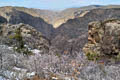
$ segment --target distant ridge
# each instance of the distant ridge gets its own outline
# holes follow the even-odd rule
[[[78,15],[80,15],[81,11],[87,11],[85,10],[89,11],[90,10],[100,8],[105,9],[109,8],[107,9],[112,8],[120,8],[120,5],[106,5],[108,6],[100,5],[88,5],[90,6],[86,6],[74,8],[70,8],[59,11],[46,10],[40,9],[29,8],[21,7],[15,7],[17,6],[14,7],[10,6],[0,7],[0,11],[2,9],[3,12],[0,12],[1,13],[5,12],[7,10],[16,9],[16,10],[24,12],[31,15],[35,17],[40,17],[41,18],[49,24],[53,25],[54,28],[60,27],[59,26],[67,21],[67,20],[76,18],[76,15],[80,14]],[[80,16],[77,16],[78,17]]]
[[[93,12],[95,10],[99,11],[99,9],[104,9],[106,11],[105,9],[110,9],[110,13],[111,11],[112,13],[113,9],[119,9],[120,7],[120,5],[110,5],[106,6],[102,5],[89,5],[91,6],[86,6],[78,8],[69,8],[61,11],[57,11],[45,10],[29,8],[21,7],[14,7],[10,6],[0,7],[0,14],[2,22],[5,21],[6,23],[6,21],[10,23],[15,24],[21,23],[28,24],[34,27],[44,35],[48,38],[50,38],[52,34],[52,36],[54,36],[53,34],[58,30],[62,28],[60,27],[72,20],[74,22],[77,18],[84,19],[85,16],[90,14],[92,10]],[[99,13],[95,12],[98,14],[102,12],[104,16],[105,12],[100,11]],[[109,17],[115,14],[113,12]],[[68,29],[71,25],[69,23]],[[92,14],[91,16],[87,16],[89,17],[93,16]],[[79,23],[81,22],[76,22]],[[54,29],[57,28],[59,29]],[[76,35],[78,35],[77,33]]]

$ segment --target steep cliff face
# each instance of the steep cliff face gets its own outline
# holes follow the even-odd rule
[[[103,20],[107,18],[118,18],[119,16],[119,6],[105,6],[107,7],[98,6],[92,5],[94,6],[90,6],[79,8],[72,8],[57,12],[57,11],[42,10],[38,9],[30,9],[22,7],[9,7],[11,6],[5,7],[1,7],[0,10],[0,15],[5,18],[8,22],[12,24],[23,23],[28,24],[34,27],[38,30],[44,34],[42,35],[48,36],[46,37],[50,38],[52,34],[53,35],[52,33],[54,33],[54,29],[53,27],[57,28],[55,33],[56,35],[60,33],[60,34],[64,34],[64,33],[70,36],[70,37],[75,36],[71,34],[75,31],[77,31],[74,33],[76,37],[77,36],[82,33],[81,32],[81,30],[83,34],[84,32],[82,28],[85,26],[84,30],[85,29],[88,23],[95,20]],[[116,9],[113,9],[114,8]],[[78,27],[75,27],[76,26]],[[73,31],[70,31],[71,30]]]
[[[100,7],[102,6],[92,5],[91,6],[87,6],[78,8],[69,8],[61,11],[57,13],[56,17],[55,18],[54,20],[53,18],[53,23],[52,23],[55,28],[57,28],[61,26],[61,25],[65,23],[70,19],[74,19],[80,17],[84,17],[82,16],[86,15],[87,12],[89,12],[89,10],[95,9]]]
[[[111,57],[115,58],[119,58],[120,48],[119,41],[120,43],[120,36],[119,38],[120,34],[119,35],[120,31],[120,20],[112,19],[111,20],[107,20],[102,22],[93,22],[89,24],[89,29],[88,34],[89,32],[88,41],[88,45],[87,43],[83,49],[88,57],[89,59],[91,55],[96,55],[92,58],[98,58],[99,56],[99,58],[108,56]]]
[[[119,18],[118,19],[120,18],[120,14],[118,13],[120,13],[120,9],[119,8],[117,9],[95,9],[88,12],[85,16],[73,19],[68,20],[67,22],[63,24],[58,28],[56,30],[56,35],[59,34],[64,34],[69,36],[70,38],[79,36],[79,33],[80,35],[83,31],[83,34],[86,30],[87,32],[87,24],[90,22],[95,21],[99,21],[112,18],[117,18],[115,19]],[[77,36],[73,36],[73,34],[75,35]]]
[[[93,6],[89,6],[78,8],[69,8],[64,10],[58,11],[43,10],[39,9],[28,8],[22,7],[10,7],[12,6],[1,7],[0,10],[1,11],[0,14],[8,19],[11,17],[7,17],[9,16],[3,13],[7,13],[12,12],[12,9],[16,9],[15,10],[23,12],[31,15],[35,17],[40,17],[41,18],[49,24],[52,24],[54,28],[56,28],[60,26],[61,24],[66,23],[66,21],[70,19],[74,19],[76,17],[80,17],[77,15],[81,15],[81,13],[87,10],[96,9],[94,8],[98,8],[101,6],[91,5]]]
[[[29,14],[25,12],[17,10],[16,8],[12,7],[4,7],[0,9],[1,13],[0,11],[0,15],[4,17],[7,21],[8,23],[13,24],[17,24],[21,23],[28,24],[32,26],[39,31],[45,36],[48,38],[50,38],[52,33],[54,29],[53,26],[45,22],[42,18],[38,17],[34,16],[36,15],[32,16],[32,14]]]
[[[117,18],[115,19],[120,19],[120,9],[118,8],[114,8],[116,9],[98,9],[90,10],[85,16],[73,19],[68,20],[67,22],[63,24],[55,30],[55,32],[53,40],[52,44],[58,46],[59,46],[59,42],[60,42],[57,36],[60,36],[61,34],[61,38],[65,36],[69,38],[66,38],[66,40],[72,39],[74,38],[78,39],[77,38],[83,35],[86,35],[87,37],[88,29],[88,23],[94,21],[102,21],[106,19]],[[84,38],[86,40],[87,38],[88,37]],[[88,41],[83,42],[85,43]]]

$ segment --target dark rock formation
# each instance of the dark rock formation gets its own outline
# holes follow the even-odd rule
[[[120,31],[120,20],[112,19],[111,20],[107,20],[102,22],[93,22],[89,24],[89,29],[88,42],[85,46],[83,50],[84,50],[86,54],[90,59],[90,55],[92,57],[91,55],[94,55],[93,58],[102,57],[108,56],[110,57],[114,57],[112,58],[116,57],[119,58],[120,48],[120,36],[119,38],[120,34],[119,35]]]
[[[0,23],[7,23],[7,21],[4,17],[0,16]]]

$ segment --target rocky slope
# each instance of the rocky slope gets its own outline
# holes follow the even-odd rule
[[[0,24],[0,43],[4,45],[6,44],[7,45],[13,47],[17,47],[22,49],[23,48],[24,50],[24,46],[25,47],[29,49],[33,49],[31,50],[36,49],[41,50],[41,49],[45,51],[47,53],[49,51],[50,41],[34,28],[32,26],[28,25],[22,23],[14,25],[6,23],[2,24]]]
[[[47,10],[33,9],[22,8],[16,7],[14,8],[20,11],[22,11],[26,13],[31,14],[33,16],[41,17],[44,21],[45,20],[48,24],[52,24],[54,28],[56,28],[60,26],[60,25],[64,23],[68,20],[70,19],[74,19],[74,18],[79,16],[77,15],[81,15],[81,14],[85,12],[83,11],[94,9],[99,7],[101,6],[93,5],[92,6],[88,6],[79,8],[71,8],[59,11],[53,11]],[[72,14],[69,14],[70,13]]]
[[[12,6],[2,7],[0,9],[0,16],[6,19],[7,21],[8,22],[12,24],[23,23],[28,24],[34,27],[39,31],[43,33],[43,35],[48,36],[46,37],[50,38],[52,34],[53,35],[52,33],[54,33],[54,28],[60,27],[63,26],[64,23],[67,23],[67,20],[69,23],[69,20],[77,18],[81,17],[80,18],[84,17],[88,14],[90,13],[93,14],[90,12],[88,12],[94,9],[106,9],[104,10],[108,9],[117,8],[119,9],[119,6],[109,5],[111,6],[107,6],[91,5],[93,6],[89,6],[78,8],[73,8],[67,9],[60,11],[52,11],[46,10],[34,9],[30,8],[32,9],[21,7],[10,7]]]
[[[120,25],[119,26],[120,20],[112,19],[111,20],[107,20],[102,22],[93,22],[89,24],[89,29],[88,44],[85,45],[84,50],[86,54],[90,58],[89,56],[94,55],[95,55],[94,58],[103,58],[103,57],[107,58],[106,56],[110,57],[109,58],[113,57],[111,58],[118,58],[120,57],[119,54],[120,51],[119,46],[119,42],[120,40],[119,35],[120,37],[119,33]]]
[[[120,19],[120,14],[119,16],[120,12],[120,9],[118,8],[114,8],[116,9],[95,9],[91,10],[83,17],[81,17],[73,19],[68,20],[67,22],[63,24],[55,30],[54,38],[55,37],[54,39],[53,37],[52,44],[58,46],[60,45],[58,44],[62,44],[59,37],[61,36],[61,40],[63,37],[68,37],[66,38],[64,39],[68,41],[68,40],[76,38],[76,39],[83,35],[86,35],[87,36],[88,28],[88,23],[94,21],[102,21],[108,19],[114,18],[116,19]],[[85,41],[87,39],[87,37],[84,37]],[[86,41],[82,42],[84,43],[88,42]],[[63,42],[64,44],[64,41]],[[65,47],[65,44],[64,45]],[[66,45],[67,47],[67,44]]]
[[[10,15],[9,13],[13,12],[14,13],[13,9],[14,10],[19,11],[19,12],[23,12],[32,16],[35,17],[41,18],[49,24],[53,25],[53,27],[57,28],[58,27],[62,24],[66,22],[67,20],[75,18],[77,14],[78,15],[79,14],[80,15],[82,13],[81,10],[85,11],[83,10],[85,10],[97,8],[96,6],[91,6],[79,8],[72,8],[61,11],[53,11],[47,10],[33,9],[31,7],[31,9],[23,7],[15,7],[8,6],[4,7],[1,7],[0,10],[0,15],[4,17],[9,21],[11,13]],[[72,14],[69,14],[70,13]]]
[[[50,38],[52,33],[54,29],[53,29],[52,25],[49,24],[44,21],[43,19],[32,14],[31,12],[28,14],[29,13],[21,10],[18,9],[20,8],[17,9],[13,7],[3,7],[1,8],[0,9],[0,15],[6,19],[8,23],[13,24],[17,24],[21,23],[28,24],[32,26],[39,31],[45,36],[48,38]]]
[[[120,16],[119,18],[120,14],[119,16],[120,10],[120,9],[114,8],[116,9],[94,9],[88,12],[85,16],[73,19],[68,20],[68,21],[60,26],[58,26],[60,27],[56,29],[56,35],[59,34],[64,35],[62,34],[67,35],[70,37],[70,38],[79,36],[79,34],[82,34],[82,30],[84,33],[86,29],[87,32],[87,26],[89,22],[95,21],[99,21],[112,18],[118,18],[119,20]]]

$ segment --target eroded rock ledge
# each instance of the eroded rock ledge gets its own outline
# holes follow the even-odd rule
[[[106,57],[104,56],[110,57],[119,58],[120,50],[120,20],[114,19],[109,19],[111,20],[107,20],[99,22],[95,21],[97,22],[93,22],[89,23],[88,30],[88,42],[83,49],[86,54],[90,60],[97,59],[99,56],[99,58],[102,57]]]

